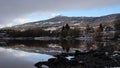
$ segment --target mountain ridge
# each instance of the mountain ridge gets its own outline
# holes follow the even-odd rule
[[[38,21],[34,22],[31,22],[20,25],[14,26],[15,27],[42,27],[57,26],[61,26],[65,24],[71,24],[69,25],[80,24],[78,25],[83,24],[93,24],[97,25],[102,23],[103,24],[112,22],[116,20],[120,20],[120,13],[115,13],[117,14],[112,14],[98,17],[75,17],[61,16],[56,16],[56,17],[45,20]]]

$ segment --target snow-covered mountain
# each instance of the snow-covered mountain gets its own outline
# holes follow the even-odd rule
[[[68,24],[73,25],[88,24],[97,24],[95,25],[102,23],[103,24],[115,21],[116,20],[120,20],[120,13],[116,14],[107,15],[98,17],[73,17],[61,16],[57,16],[53,18],[51,18],[47,20],[45,20],[33,22],[26,23],[21,25],[13,26],[16,27],[38,27],[36,26],[40,27],[44,27],[57,26],[61,26],[67,23]]]

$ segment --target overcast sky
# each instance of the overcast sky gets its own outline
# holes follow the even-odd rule
[[[16,25],[17,24],[22,24],[28,22],[34,21],[47,19],[53,17],[57,15],[72,16],[100,16],[109,14],[118,13],[120,12],[120,0],[0,0],[0,27]]]

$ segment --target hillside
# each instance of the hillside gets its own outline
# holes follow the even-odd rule
[[[72,25],[79,24],[98,24],[103,23],[103,24],[115,21],[116,20],[120,20],[120,13],[118,14],[113,14],[104,16],[96,17],[73,17],[61,16],[57,16],[53,18],[46,20],[39,21],[33,22],[28,23],[20,25],[17,25],[17,27],[24,27],[35,26],[40,26],[40,27],[44,26],[42,27],[47,26],[61,26],[67,23]]]

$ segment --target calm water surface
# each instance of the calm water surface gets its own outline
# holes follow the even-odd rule
[[[73,51],[78,50],[82,52],[88,51],[92,49],[93,50],[100,48],[100,47],[105,46],[108,48],[110,47],[111,48],[118,51],[120,50],[120,42],[118,41],[115,42],[111,41],[104,42],[92,41],[76,41],[78,40],[68,41],[65,40],[61,41],[0,41],[0,68],[37,68],[33,65],[36,63],[40,61],[46,61],[50,58],[54,58],[53,57],[52,55],[59,54],[65,52],[75,52]]]

